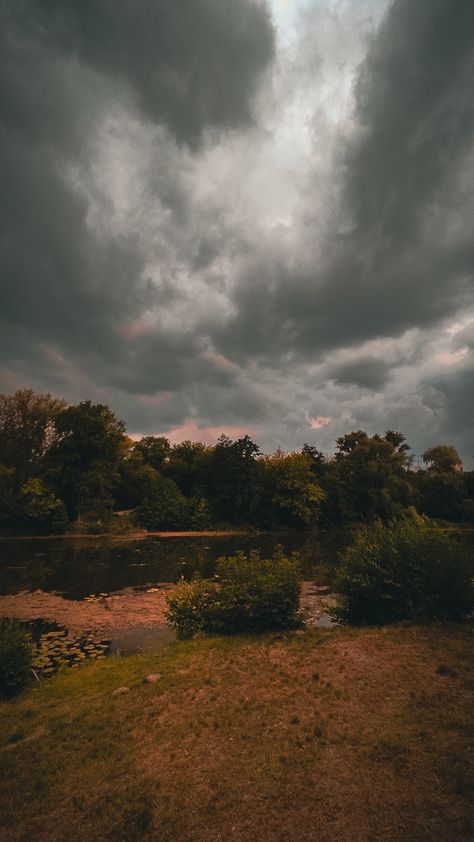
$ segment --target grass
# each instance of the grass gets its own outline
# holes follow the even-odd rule
[[[215,840],[336,840],[340,842],[394,840],[459,840],[472,835],[472,710],[472,635],[469,627],[443,626],[405,627],[367,630],[316,630],[251,637],[218,638],[173,644],[157,655],[110,659],[69,672],[34,687],[17,700],[0,705],[0,839],[17,840],[173,840],[199,842]],[[143,683],[145,675],[159,671],[163,678],[156,684]],[[114,698],[112,691],[122,685],[130,691]]]

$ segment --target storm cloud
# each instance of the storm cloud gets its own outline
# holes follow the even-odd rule
[[[0,103],[1,235],[0,387],[4,392],[25,385],[51,390],[71,400],[89,398],[111,404],[133,433],[167,433],[209,437],[219,430],[249,430],[264,447],[299,447],[308,440],[329,451],[337,435],[362,426],[371,431],[400,427],[418,452],[441,439],[459,447],[469,468],[474,452],[472,352],[474,246],[472,238],[474,155],[474,8],[470,0],[316,0],[290,3],[253,0],[117,0],[5,0],[0,7],[1,43]]]

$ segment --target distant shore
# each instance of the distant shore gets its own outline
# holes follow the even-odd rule
[[[264,530],[256,530],[254,533],[247,530],[212,530],[190,531],[156,531],[134,530],[123,534],[109,533],[68,533],[45,535],[8,535],[0,536],[0,540],[41,540],[60,539],[67,540],[71,539],[75,540],[104,538],[115,541],[144,539],[151,537],[171,538],[178,537],[228,537],[242,535],[263,534]]]
[[[285,533],[289,530],[245,529],[219,530],[155,531],[149,531],[137,529],[119,534],[113,532],[95,533],[73,532],[45,535],[0,535],[0,540],[16,540],[20,541],[35,540],[49,540],[53,539],[72,540],[106,539],[112,541],[120,541],[139,540],[156,537],[163,538],[198,537],[222,537],[262,535],[271,533],[278,534]],[[441,532],[466,533],[474,533],[474,526],[467,524],[454,524],[443,526],[434,525],[430,527]],[[357,529],[363,525],[359,523],[354,523],[344,527],[350,529]],[[314,530],[319,533],[328,531],[328,529],[316,526]]]

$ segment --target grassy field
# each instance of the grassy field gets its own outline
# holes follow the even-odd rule
[[[34,687],[16,701],[0,704],[0,839],[13,840],[176,840],[180,842],[208,840],[310,840],[342,842],[435,840],[444,842],[472,838],[473,730],[472,631],[467,627],[428,626],[365,630],[315,630],[263,637],[215,639],[173,644],[158,655],[109,660],[80,668]],[[162,674],[156,685],[143,682],[151,672]],[[111,695],[120,685],[131,688],[121,696]]]

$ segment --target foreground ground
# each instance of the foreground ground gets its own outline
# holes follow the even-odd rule
[[[472,838],[473,714],[472,634],[469,628],[432,626],[421,628],[400,627],[383,630],[315,630],[254,638],[216,639],[174,644],[157,655],[112,659],[79,669],[39,685],[14,702],[0,703],[0,838],[11,840],[178,840],[184,842],[231,840],[309,840],[347,842],[395,840],[456,840]],[[147,674],[160,672],[161,678],[154,685],[142,681]],[[123,685],[130,691],[113,697],[112,691]]]

